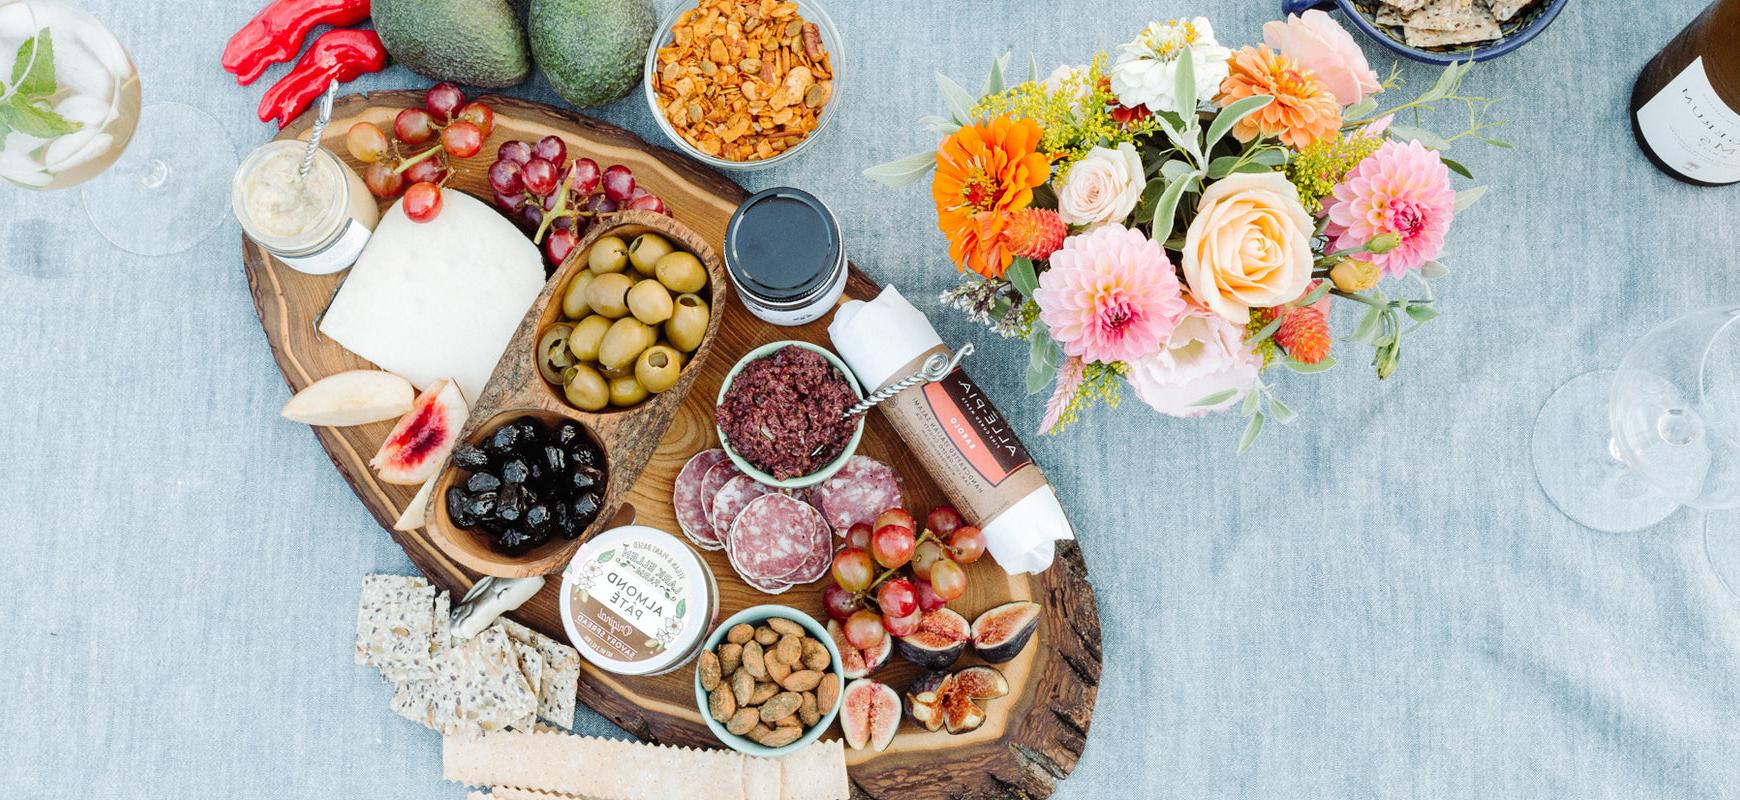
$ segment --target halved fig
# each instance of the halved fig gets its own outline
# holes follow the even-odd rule
[[[896,637],[894,647],[902,657],[923,668],[931,670],[940,670],[952,665],[964,651],[971,637],[971,628],[963,616],[945,607],[922,614],[916,631],[907,636]]]
[[[281,409],[281,416],[289,420],[312,425],[333,426],[352,426],[392,419],[407,413],[412,407],[416,391],[407,380],[397,375],[379,370],[351,370],[330,375],[311,384],[293,396]]]
[[[1001,698],[1009,693],[1010,687],[1004,675],[994,667],[978,665],[965,668],[953,674],[950,680],[950,691],[962,693],[975,700],[987,700]]]
[[[1028,601],[1012,601],[985,611],[972,623],[971,630],[972,643],[979,656],[989,663],[1003,663],[1011,660],[1023,650],[1031,639],[1038,626],[1041,609],[1039,604]]]
[[[909,687],[907,695],[907,713],[915,722],[929,731],[937,731],[943,727],[943,718],[941,697],[949,681],[949,676],[941,671],[925,673]]]
[[[893,650],[892,637],[884,637],[881,644],[874,648],[861,651],[846,640],[842,626],[836,620],[829,620],[826,628],[841,654],[842,660],[841,678],[848,680],[862,678],[874,672],[887,662]]]
[[[893,688],[872,679],[862,678],[849,683],[844,690],[839,718],[846,743],[855,750],[870,748],[877,752],[885,751],[898,729],[901,716],[901,699]]]
[[[966,693],[951,685],[940,697],[942,714],[944,726],[949,734],[963,734],[978,729],[985,721],[987,716],[980,704]]]
[[[469,412],[467,403],[457,385],[445,378],[435,382],[416,399],[410,411],[402,417],[369,463],[384,482],[402,485],[419,485],[436,473],[443,465],[456,444]]]

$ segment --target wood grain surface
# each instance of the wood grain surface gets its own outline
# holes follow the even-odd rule
[[[969,593],[950,605],[971,620],[981,611],[1011,599],[1034,599],[1045,608],[1039,631],[1025,651],[1002,667],[1012,687],[1011,696],[988,703],[987,724],[968,735],[932,734],[908,722],[885,753],[849,752],[848,761],[855,797],[883,800],[940,800],[944,798],[1045,798],[1074,767],[1087,741],[1102,659],[1098,614],[1080,550],[1074,543],[1060,543],[1056,565],[1038,576],[1007,576],[987,558],[969,568]],[[560,135],[572,154],[632,167],[639,183],[665,199],[677,218],[719,251],[729,214],[746,195],[736,184],[675,152],[642,142],[630,132],[581,116],[513,98],[485,97],[497,112],[497,129],[478,158],[456,161],[453,186],[487,197],[483,173],[501,141]],[[799,328],[774,327],[753,317],[739,302],[728,300],[713,347],[638,475],[612,467],[609,481],[627,487],[620,522],[631,510],[638,523],[676,532],[670,501],[674,478],[690,454],[717,445],[710,409],[724,375],[744,352],[774,339],[799,339],[826,344],[825,319]],[[244,264],[257,310],[278,365],[293,391],[333,372],[372,366],[316,333],[314,322],[335,289],[340,276],[308,276],[290,270],[244,238]],[[479,575],[441,550],[427,529],[393,533],[391,527],[416,488],[385,485],[366,464],[392,426],[391,421],[356,427],[312,429],[334,464],[381,526],[394,536],[420,570],[439,586],[460,595]],[[690,669],[650,678],[619,677],[586,666],[580,679],[579,700],[641,739],[681,745],[717,746],[694,704]],[[872,413],[860,452],[892,464],[902,477],[905,505],[917,514],[946,499],[882,417]],[[721,618],[749,605],[775,601],[823,618],[820,582],[771,598],[741,583],[721,552],[704,554],[720,583]],[[344,97],[336,108],[326,143],[343,158],[342,133],[357,120],[387,124],[399,108],[421,104],[420,92],[394,91]],[[512,616],[565,641],[554,581]],[[897,657],[872,676],[902,691],[919,672]],[[846,292],[849,298],[871,298],[880,288],[853,267]],[[306,115],[285,131],[284,136],[303,136],[312,120]],[[969,654],[956,667],[979,662]]]

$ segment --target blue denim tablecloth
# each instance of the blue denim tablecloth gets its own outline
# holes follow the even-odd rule
[[[1469,77],[1471,91],[1500,98],[1512,151],[1459,146],[1454,153],[1493,189],[1452,231],[1442,317],[1413,337],[1398,377],[1379,384],[1354,356],[1324,378],[1283,378],[1280,390],[1302,418],[1234,458],[1240,420],[1172,421],[1129,404],[1054,438],[1028,438],[1078,524],[1105,631],[1103,684],[1086,755],[1059,798],[1699,798],[1740,796],[1740,606],[1705,567],[1699,523],[1685,513],[1647,534],[1596,535],[1561,518],[1535,486],[1526,452],[1538,404],[1566,377],[1615,362],[1633,339],[1672,314],[1738,297],[1740,188],[1700,189],[1672,182],[1648,165],[1631,140],[1625,105],[1636,71],[1705,1],[1575,0],[1540,40]],[[9,797],[460,798],[462,790],[439,779],[439,737],[388,712],[389,687],[349,657],[361,575],[412,567],[353,497],[307,430],[275,416],[287,395],[249,302],[232,220],[192,253],[153,260],[118,253],[90,230],[76,194],[0,189],[0,572],[7,608],[0,634],[0,786]],[[784,183],[809,188],[839,212],[855,262],[918,300],[950,341],[980,344],[970,370],[1018,425],[1036,427],[1044,399],[1022,393],[1023,351],[937,309],[934,294],[955,281],[924,189],[890,190],[859,176],[862,167],[935,145],[913,119],[940,109],[933,68],[976,84],[995,53],[1074,63],[1128,38],[1148,19],[1209,13],[1224,43],[1253,41],[1279,2],[831,0],[846,39],[844,105],[833,130],[793,165],[744,177],[749,189]],[[213,113],[242,153],[272,133],[252,117],[262,87],[237,88],[216,64],[222,44],[260,2],[79,0],[120,33],[142,71],[147,101],[185,101]],[[638,93],[595,113],[656,140],[658,135]],[[357,87],[425,85],[397,67]],[[1419,89],[1436,73],[1409,65],[1402,73]],[[514,93],[554,102],[541,80]],[[583,731],[613,732],[586,712]]]

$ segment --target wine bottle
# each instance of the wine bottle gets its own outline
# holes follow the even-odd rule
[[[1630,102],[1633,132],[1642,150],[1654,165],[1677,180],[1706,187],[1740,183],[1740,0],[1717,0],[1644,67],[1636,82]]]

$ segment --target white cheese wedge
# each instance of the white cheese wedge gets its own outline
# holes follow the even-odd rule
[[[540,252],[520,230],[482,202],[458,190],[444,189],[441,213],[428,223],[411,222],[397,202],[387,211],[324,316],[319,330],[352,352],[422,388],[445,376],[456,381],[467,400],[477,400],[520,322],[546,282]]]

